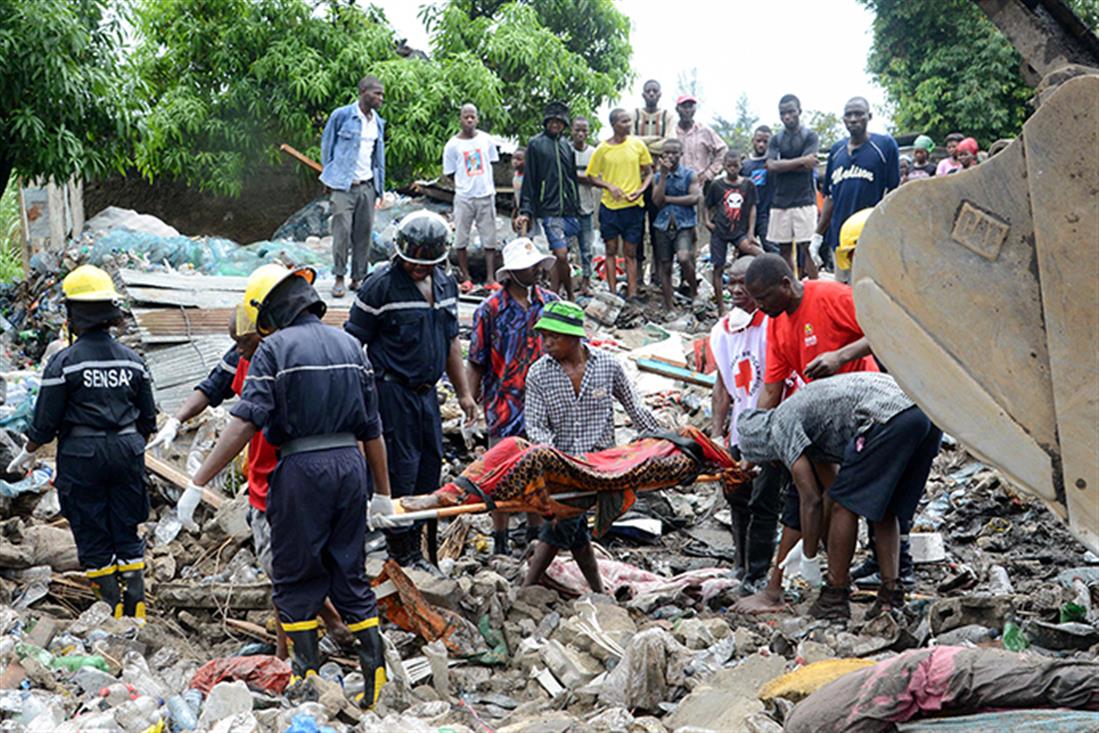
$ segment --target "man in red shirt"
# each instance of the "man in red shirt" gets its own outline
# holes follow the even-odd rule
[[[745,287],[760,309],[769,317],[764,385],[758,403],[759,409],[773,409],[783,398],[784,389],[788,398],[800,385],[836,374],[861,371],[879,371],[866,338],[857,321],[851,288],[846,284],[825,280],[797,281],[784,258],[773,254],[766,254],[755,258],[745,275]],[[782,564],[789,552],[801,540],[799,505],[788,496],[782,519],[783,529],[776,566],[765,589],[736,603],[736,610],[755,613],[781,610],[783,606],[782,580],[783,576]],[[816,464],[819,477],[826,491],[835,475],[836,467],[826,464]],[[817,548],[805,548],[802,554],[811,562],[815,560]],[[790,388],[786,379],[792,376],[794,387]]]
[[[254,324],[239,329],[236,314],[230,319],[229,334],[234,344],[184,402],[148,444],[146,450],[170,447],[177,435],[181,424],[198,415],[208,407],[216,407],[229,398],[241,395],[251,358],[260,344],[260,337],[255,331]],[[252,530],[255,556],[268,578],[272,578],[272,561],[270,529],[266,517],[266,506],[269,477],[277,465],[278,457],[275,447],[268,442],[261,431],[257,431],[248,446],[247,482],[249,505],[248,521]],[[336,642],[341,646],[352,646],[354,639],[329,599],[326,600],[320,615]],[[288,659],[288,640],[281,624],[276,624],[276,655],[281,659]],[[180,518],[187,529],[198,529],[194,523],[193,512],[181,512]]]

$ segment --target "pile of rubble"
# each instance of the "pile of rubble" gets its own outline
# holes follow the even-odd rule
[[[141,733],[199,730],[219,733],[356,731],[541,733],[880,730],[936,731],[936,721],[902,722],[937,707],[950,716],[1006,707],[1003,677],[1013,676],[1048,696],[1031,704],[1016,690],[1017,706],[1097,707],[1099,559],[1079,545],[1049,511],[951,443],[938,458],[912,533],[918,583],[904,614],[860,621],[873,592],[855,592],[855,617],[845,628],[814,621],[805,614],[813,592],[796,579],[787,584],[788,611],[759,617],[735,614],[740,585],[729,570],[734,553],[727,507],[717,484],[703,483],[642,495],[596,547],[607,595],[591,595],[572,559],[555,559],[545,586],[523,587],[523,542],[512,556],[493,556],[489,517],[465,515],[440,526],[439,577],[386,564],[383,536],[367,535],[368,573],[378,579],[389,680],[374,711],[362,712],[350,701],[363,685],[353,655],[325,636],[326,665],[305,684],[290,686],[290,666],[275,657],[270,585],[253,554],[239,467],[228,470],[198,515],[201,532],[184,532],[173,508],[186,479],[216,438],[226,412],[214,409],[193,424],[178,453],[149,458],[151,511],[145,526],[149,620],[116,619],[91,596],[45,465],[30,477],[0,477],[0,730],[36,733],[90,731]],[[189,390],[228,344],[221,335],[242,284],[235,276],[188,274],[129,259],[112,270],[139,307],[125,339],[149,355],[163,411]],[[670,317],[603,294],[584,303],[597,328],[592,340],[621,355],[639,391],[665,425],[708,427],[711,379],[696,352],[716,314],[704,297]],[[63,323],[57,274],[83,256],[75,250],[0,296],[4,314],[5,401],[0,415],[0,467],[18,450],[40,369]],[[874,664],[981,670],[978,690],[959,675],[938,680],[936,690],[894,689],[860,702],[861,682],[877,679]],[[463,431],[454,390],[439,388],[447,440],[445,478],[455,475],[483,448],[483,439]],[[1024,713],[1078,729],[1097,725],[1094,714],[1064,711]],[[894,708],[874,721],[825,718],[866,709],[887,700]],[[199,331],[203,311],[227,309],[216,333]],[[172,332],[150,312],[181,314],[191,330]],[[476,295],[462,303],[465,340]],[[935,675],[893,674],[911,685]],[[634,437],[622,426],[618,443]]]

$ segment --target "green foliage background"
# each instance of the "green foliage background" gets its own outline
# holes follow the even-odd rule
[[[974,136],[984,148],[997,139],[1016,136],[1029,113],[1027,101],[1034,93],[1025,85],[1019,72],[1021,60],[1017,52],[972,0],[859,0],[875,13],[873,45],[867,68],[884,89],[893,108],[893,120],[898,130],[928,133],[940,144],[947,133],[957,131]],[[1098,0],[1070,0],[1069,4],[1093,30],[1099,18]]]
[[[0,121],[0,187],[6,186],[11,171],[26,177],[45,176],[66,179],[75,174],[98,175],[124,168],[130,154],[135,117],[142,91],[139,83],[122,58],[122,23],[126,9],[125,3],[96,0],[0,0]]]
[[[136,72],[149,88],[150,108],[134,153],[138,168],[147,177],[170,174],[202,189],[227,194],[239,193],[246,179],[278,161],[277,144],[286,142],[319,159],[320,133],[332,109],[357,99],[356,82],[365,74],[377,75],[386,85],[386,99],[380,111],[387,121],[387,183],[398,185],[436,174],[444,143],[457,129],[457,109],[467,101],[478,105],[484,130],[527,136],[541,128],[541,109],[548,100],[564,99],[579,113],[588,112],[616,94],[629,78],[628,22],[608,0],[544,0],[483,4],[454,0],[425,7],[422,15],[431,32],[430,58],[401,57],[395,50],[394,35],[382,12],[337,1],[269,0],[135,0],[139,44],[136,54]]]

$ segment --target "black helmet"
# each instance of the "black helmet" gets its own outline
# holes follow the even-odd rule
[[[450,239],[450,228],[444,218],[438,214],[425,209],[410,213],[400,221],[395,238],[397,256],[408,262],[421,265],[437,265],[445,260]]]
[[[570,124],[569,111],[569,107],[565,104],[561,102],[551,102],[544,108],[544,117],[543,124],[551,119],[560,119],[566,127]]]

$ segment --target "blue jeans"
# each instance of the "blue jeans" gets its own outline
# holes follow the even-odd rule
[[[540,221],[551,250],[568,249],[568,239],[577,235],[579,228],[577,217],[544,217]]]

